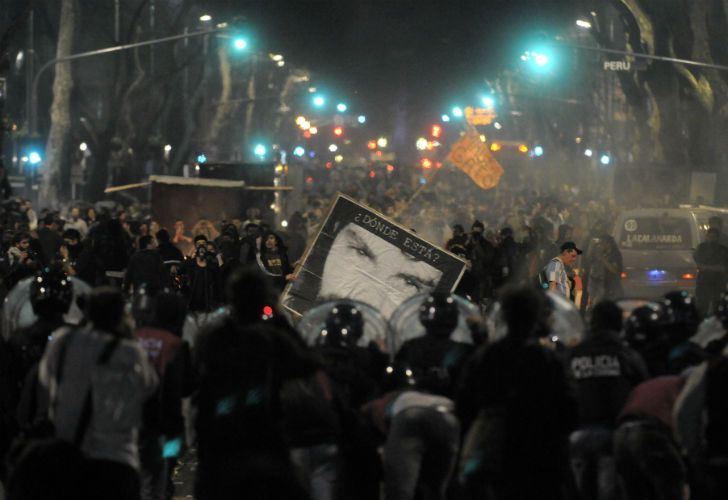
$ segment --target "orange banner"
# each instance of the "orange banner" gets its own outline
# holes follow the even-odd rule
[[[447,159],[464,172],[480,187],[484,189],[490,189],[497,186],[503,173],[503,168],[493,156],[486,145],[482,142],[479,134],[474,130],[469,130],[454,144],[447,158]]]

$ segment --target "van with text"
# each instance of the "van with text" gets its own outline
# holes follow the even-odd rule
[[[726,239],[728,231],[728,209],[703,206],[682,206],[678,208],[637,209],[625,211],[617,220],[613,234],[623,258],[623,270],[621,276],[625,297],[654,299],[672,290],[685,290],[694,294],[697,275],[697,268],[693,256],[695,249],[704,240],[709,224],[709,219],[714,216],[721,217],[724,226],[722,239]]]

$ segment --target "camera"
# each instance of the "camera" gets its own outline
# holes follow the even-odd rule
[[[201,260],[214,261],[216,258],[216,254],[208,249],[206,245],[200,245],[196,248],[195,255],[195,259]]]

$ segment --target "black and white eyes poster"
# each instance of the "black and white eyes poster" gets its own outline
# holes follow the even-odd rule
[[[324,302],[341,299],[351,299],[363,302],[379,310],[387,320],[401,303],[415,294],[434,291],[453,292],[465,271],[465,262],[454,255],[418,237],[414,232],[405,228],[383,215],[342,194],[338,194],[321,226],[317,235],[305,253],[296,278],[283,292],[282,304],[296,315],[302,315],[308,310]]]

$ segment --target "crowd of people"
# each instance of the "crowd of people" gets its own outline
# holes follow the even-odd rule
[[[195,496],[200,499],[248,498],[400,500],[409,499],[720,499],[728,496],[728,413],[723,396],[728,373],[728,296],[723,296],[712,317],[702,318],[691,295],[678,291],[626,313],[613,301],[619,297],[620,255],[608,229],[617,210],[606,201],[581,209],[578,194],[518,192],[505,188],[481,205],[444,203],[444,217],[453,233],[444,246],[467,259],[468,269],[455,295],[433,292],[419,308],[422,333],[389,353],[392,343],[367,341],[367,314],[345,299],[331,304],[324,325],[314,333],[300,331],[277,301],[305,247],[312,226],[323,218],[323,207],[311,204],[306,212],[291,219],[285,233],[275,230],[250,209],[245,220],[223,222],[199,221],[189,232],[181,219],[168,229],[124,211],[80,210],[35,212],[27,201],[5,203],[2,221],[6,250],[2,261],[3,293],[25,282],[35,321],[3,333],[0,351],[0,450],[5,458],[0,473],[7,500],[54,499],[166,499],[174,497],[174,469],[181,457],[196,459]],[[552,300],[555,294],[589,320],[579,342],[564,343],[554,333],[560,312]],[[408,206],[377,206],[417,228],[417,217],[427,217],[445,194],[416,195]],[[463,299],[493,311],[488,322],[480,315],[464,318]],[[183,334],[186,317],[204,318],[193,338]],[[72,323],[66,314],[74,304],[85,313]],[[568,270],[581,253],[583,277]],[[94,289],[86,296],[74,297],[81,282]],[[458,221],[473,221],[467,231]]]

